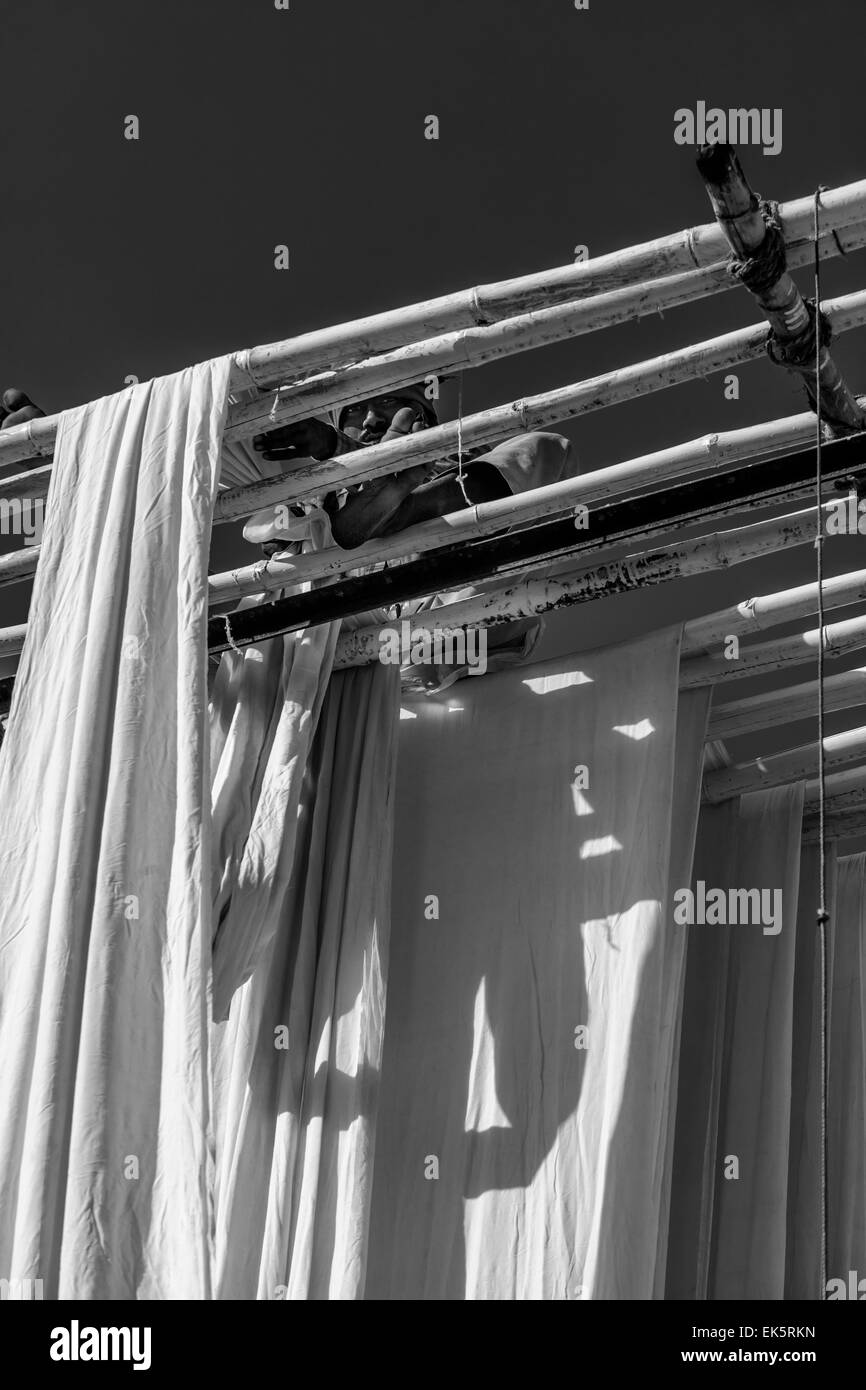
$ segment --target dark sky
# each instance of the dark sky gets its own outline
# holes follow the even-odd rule
[[[866,20],[863,0],[827,0],[820,6],[760,0],[737,6],[715,0],[590,0],[589,11],[576,11],[571,0],[291,0],[287,13],[268,0],[151,1],[139,6],[90,0],[86,7],[14,0],[4,10],[0,137],[3,172],[3,270],[0,384],[19,384],[52,412],[122,388],[128,372],[145,379],[203,358],[461,288],[570,261],[577,242],[598,254],[708,220],[708,206],[691,151],[674,144],[674,111],[696,103],[783,108],[783,149],[777,157],[743,150],[745,170],[760,193],[783,200],[866,176],[862,70]],[[564,425],[588,468],[690,438],[801,410],[803,395],[786,375],[763,361],[740,370],[741,400],[725,401],[721,375]],[[572,381],[757,320],[745,291],[734,292],[468,374],[466,411]],[[551,622],[543,653],[593,645],[813,577],[814,555],[809,547],[726,573],[582,608]],[[866,252],[825,269],[825,297],[866,283]],[[840,339],[835,354],[852,386],[864,391],[863,333]],[[839,541],[827,556],[831,574],[866,564],[862,539]],[[214,563],[257,556],[233,528],[221,528]],[[0,622],[23,620],[30,587],[15,586],[0,595]],[[132,112],[140,118],[140,141],[123,139],[123,119]],[[273,269],[276,243],[289,244],[292,270]],[[440,117],[440,141],[424,140],[424,116]]]

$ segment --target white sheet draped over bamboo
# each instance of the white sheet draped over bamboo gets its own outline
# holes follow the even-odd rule
[[[367,1293],[370,1298],[568,1299],[652,1297],[656,1276],[669,1128],[668,1113],[684,938],[666,910],[672,847],[677,879],[685,873],[697,804],[707,694],[683,711],[680,774],[676,779],[679,634],[671,630],[633,644],[453,686],[454,705],[410,705],[416,719],[402,723],[394,863],[392,951]]]
[[[398,667],[379,666],[335,675],[329,684],[298,797],[269,816],[261,833],[264,860],[275,858],[282,840],[292,842],[291,875],[269,905],[268,941],[248,982],[233,997],[228,1022],[215,1029],[215,1104],[218,1130],[216,1297],[234,1299],[358,1298],[363,1293],[387,972],[392,806],[400,686]],[[278,665],[274,662],[269,685],[285,715]]]
[[[93,1299],[814,1297],[818,1295],[818,1016],[814,855],[800,859],[802,785],[749,795],[703,813],[694,876],[721,887],[782,889],[783,930],[676,925],[671,894],[690,880],[708,691],[679,692],[679,631],[456,685],[443,698],[410,701],[394,792],[399,683],[396,667],[331,673],[336,627],[316,629],[225,658],[217,683],[208,750],[205,665],[208,539],[229,365],[221,360],[142,386],[64,416],[28,636],[0,770],[0,881],[0,1278],[42,1279],[46,1297]],[[841,860],[831,938],[829,1277],[866,1268],[863,930],[866,859]],[[388,874],[396,806],[393,903]],[[727,1157],[739,1158],[739,1178],[724,1177]]]
[[[30,625],[0,767],[0,1049],[0,1277],[41,1279],[46,1299],[203,1299],[211,1296],[212,1148],[209,1103],[207,990],[211,915],[205,729],[208,547],[230,360],[222,358],[66,413],[61,423],[42,551],[30,611]]]

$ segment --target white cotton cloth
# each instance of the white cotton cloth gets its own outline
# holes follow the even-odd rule
[[[288,883],[267,905],[273,929],[249,979],[233,994],[228,1022],[214,1026],[215,1104],[217,1126],[216,1297],[223,1299],[358,1299],[364,1290],[388,960],[393,792],[400,685],[397,667],[379,665],[337,673],[327,686],[298,799],[264,824],[264,839],[288,842],[294,851]]]
[[[43,544],[0,772],[0,882],[0,1277],[42,1279],[44,1297],[66,1299],[202,1299],[210,1296],[212,1162],[208,1058],[208,993],[211,910],[205,729],[208,547],[230,361],[224,357],[65,413],[60,422]]]
[[[702,809],[694,860],[694,877],[709,888],[781,891],[781,930],[767,934],[760,923],[688,925],[687,964],[681,1035],[666,1295],[668,1299],[779,1299],[784,1298],[791,1112],[792,1039],[803,783],[753,793]]]
[[[681,978],[670,962],[682,948],[667,909],[670,874],[688,875],[700,773],[705,695],[684,715],[680,734],[691,741],[675,792],[680,633],[668,630],[637,642],[460,683],[441,698],[408,702],[401,730],[395,827],[391,962],[366,1297],[374,1299],[604,1299],[652,1297],[656,1276],[675,1029]]]

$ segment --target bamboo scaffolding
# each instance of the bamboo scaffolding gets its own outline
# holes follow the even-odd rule
[[[776,787],[787,783],[816,775],[819,769],[819,756],[817,746],[813,742],[708,773],[703,778],[703,797],[710,803],[720,802],[749,791]],[[824,764],[828,772],[854,763],[866,754],[866,725],[823,738]]]
[[[693,302],[734,287],[726,261],[710,267],[639,284],[585,299],[502,320],[493,326],[465,328],[357,362],[345,367],[298,380],[233,407],[225,438],[239,438],[342,406],[389,389],[396,389],[435,376],[475,368],[520,352],[553,344]],[[820,248],[822,259],[866,246],[866,223],[837,233],[824,234]],[[812,263],[812,245],[806,241],[792,248],[791,263],[797,267]]]
[[[757,464],[598,507],[591,514],[591,541],[576,541],[573,523],[556,521],[511,531],[461,547],[445,548],[416,560],[245,609],[231,620],[235,643],[240,644],[438,592],[443,592],[498,575],[536,569],[545,560],[569,557],[590,547],[603,548],[632,539],[644,539],[655,530],[670,532],[690,524],[745,510],[748,504],[767,506],[813,490],[814,451],[773,457]],[[850,478],[866,464],[866,434],[825,445],[824,478]],[[231,643],[217,620],[212,620],[209,639],[214,650]],[[640,587],[641,579],[632,577],[629,587]]]
[[[655,551],[641,552],[580,571],[576,579],[537,580],[545,589],[532,597],[525,595],[526,611],[518,611],[520,584],[498,605],[495,590],[484,596],[485,625],[545,611],[548,607],[577,603],[653,585],[709,569],[721,568],[790,546],[809,543],[814,537],[814,510],[810,509],[709,536],[703,536]],[[474,556],[446,551],[441,556],[446,568],[439,573],[440,584],[424,568],[423,579],[415,579],[410,592],[391,590],[405,577],[397,568],[334,585],[233,615],[231,641],[225,634],[224,619],[211,619],[209,649],[216,651],[382,605],[448,588],[449,563],[452,567],[450,587],[458,587],[461,581],[490,574],[489,559],[475,560],[474,571],[465,567]],[[546,545],[563,544],[577,549],[608,548],[628,535],[626,520],[631,514],[635,531],[645,538],[654,529],[664,532],[712,513],[694,486],[688,483],[681,488],[648,494],[600,510],[596,518],[599,533],[592,542],[579,541],[571,521],[520,532],[486,543],[512,553],[512,567],[535,568],[546,544],[537,538],[552,529],[561,541],[548,534]],[[691,509],[673,518],[666,509],[677,490]],[[739,493],[719,504],[720,511],[743,511],[743,498]],[[844,449],[847,460],[853,448],[863,453],[861,440],[828,446],[826,451]],[[786,474],[791,467],[791,455],[774,462]],[[22,650],[23,636],[16,647],[14,634],[7,655]],[[355,603],[345,601],[347,591],[364,593]],[[718,481],[729,486],[737,477],[725,473]],[[659,515],[647,524],[647,509],[655,507]],[[221,602],[226,594],[212,591],[211,601]],[[247,632],[251,617],[262,630]],[[410,564],[401,568],[417,575],[419,566]],[[744,471],[756,475],[764,464]],[[610,523],[604,524],[605,512],[611,513]],[[567,584],[563,591],[548,586]],[[828,514],[833,504],[828,502],[823,510]],[[460,616],[461,623],[475,620]]]
[[[810,583],[791,589],[753,598],[715,613],[687,622],[684,627],[681,654],[685,657],[721,644],[731,635],[741,635],[774,627],[818,611],[818,583]],[[866,599],[866,570],[860,570],[824,580],[822,587],[824,608],[842,607]]]
[[[814,404],[820,391],[822,414],[834,432],[860,430],[866,425],[866,415],[856,402],[831,357],[827,345],[822,343],[817,368],[814,318],[787,270],[783,238],[767,225],[758,200],[748,184],[734,149],[730,145],[716,144],[701,147],[697,163],[720,226],[735,256],[740,258],[740,271],[747,288],[768,318],[772,331],[771,355],[774,361],[803,377],[810,400]]]
[[[866,808],[854,812],[828,817],[825,821],[825,839],[836,841],[866,835]],[[804,844],[819,844],[821,839],[820,830],[820,823],[817,817],[804,818],[802,840]]]
[[[650,487],[692,474],[701,475],[722,469],[733,463],[769,456],[809,442],[814,434],[814,416],[809,411],[737,430],[711,434],[521,494],[461,510],[405,530],[392,537],[372,541],[349,552],[336,547],[303,556],[273,557],[266,566],[260,561],[210,577],[211,602],[267,592],[314,579],[345,575],[361,566],[400,559],[462,540],[483,537],[509,525],[524,524],[620,494],[635,486]],[[39,550],[35,548],[0,558],[0,585],[25,580],[35,571]],[[31,475],[23,473],[0,484],[7,496],[23,496],[38,490],[30,485]],[[50,468],[38,469],[47,491]]]
[[[294,374],[330,367],[412,343],[432,335],[481,324],[489,324],[520,313],[615,290],[636,282],[656,279],[713,265],[728,254],[725,239],[716,223],[709,223],[582,262],[456,293],[252,350],[249,357],[249,375],[258,385],[269,386]],[[866,180],[826,191],[822,196],[825,228],[838,231],[866,219]],[[806,197],[780,205],[779,213],[786,240],[791,245],[811,238],[812,198]]]
[[[269,479],[224,491],[217,499],[214,523],[230,521],[277,502],[299,502],[334,489],[363,482],[419,463],[439,460],[455,453],[461,441],[464,450],[499,443],[520,433],[537,430],[645,395],[761,357],[769,329],[760,323],[544,393],[470,415],[461,422],[455,421],[323,462],[301,461],[279,479]],[[866,290],[826,302],[823,309],[839,333],[866,325]]]
[[[820,635],[818,629],[743,649],[736,661],[714,656],[691,658],[682,663],[680,684],[683,689],[709,684],[714,685],[776,670],[815,659]],[[825,656],[832,659],[866,646],[866,617],[860,616],[823,627]]]
[[[413,616],[410,623],[415,631],[455,631],[469,626],[482,627],[528,617],[567,606],[743,563],[783,548],[810,543],[814,532],[814,513],[810,510],[720,533],[686,540],[652,553],[642,552],[554,578],[526,578],[515,584],[497,586],[484,593]],[[341,636],[336,647],[335,668],[367,664],[378,659],[384,631],[393,630],[393,624],[364,626]]]
[[[457,511],[404,530],[391,537],[371,541],[349,552],[335,546],[302,556],[274,557],[266,566],[259,562],[210,577],[213,601],[267,592],[292,584],[348,574],[359,567],[408,558],[442,546],[486,536],[511,525],[530,523],[631,490],[636,486],[651,487],[688,475],[702,475],[757,457],[766,457],[810,440],[814,435],[814,416],[807,411],[796,416],[721,434],[713,434],[540,488]]]
[[[398,356],[385,369],[377,358],[361,363],[355,359],[382,349],[383,341],[374,346],[369,342],[344,356],[332,349],[319,360],[308,359],[305,346],[312,338],[323,344],[329,335],[344,336],[346,342],[352,341],[352,324],[324,330],[324,334],[309,335],[239,353],[234,372],[234,384],[248,386],[259,368],[265,372],[260,384],[279,385],[290,372],[295,379],[305,371],[348,363],[350,388],[343,381],[333,389],[327,384],[306,382],[306,387],[313,393],[302,408],[292,399],[293,385],[285,394],[285,402],[268,400],[267,418],[259,403],[239,403],[229,408],[225,439],[248,438],[270,424],[309,413],[314,399],[319,410],[325,400],[347,404],[387,385],[395,385],[442,368],[431,366],[437,349],[441,354],[443,367],[450,363],[454,367],[478,366],[506,352],[523,352],[524,348],[560,340],[551,334],[553,321],[558,323],[560,336],[572,336],[576,324],[579,332],[587,332],[656,309],[662,309],[668,303],[682,303],[721,288],[728,283],[719,265],[713,265],[724,253],[727,243],[719,228],[709,225],[710,239],[719,253],[712,260],[688,259],[677,265],[676,284],[649,286],[639,285],[632,292],[631,310],[627,303],[627,296],[620,300],[609,300],[576,320],[566,333],[566,325],[569,320],[569,301],[576,298],[574,291],[565,296],[555,292],[546,298],[543,292],[540,300],[505,296],[501,303],[509,305],[509,313],[496,315],[491,322],[514,317],[518,309],[522,310],[519,327],[505,328],[504,332],[494,331],[486,339],[484,326],[489,320],[472,315],[465,320],[440,322],[434,317],[409,338],[398,333],[398,341],[389,343],[389,348],[410,345],[409,357]],[[30,459],[51,456],[60,416],[47,416],[0,432],[0,467]],[[838,197],[827,195],[826,228],[834,227],[837,232],[853,227],[847,234],[849,250],[861,245],[866,234],[866,181],[845,189],[834,190]],[[565,274],[566,281],[595,286],[586,293],[608,292],[621,287],[615,274],[612,284],[607,284],[602,264],[606,257],[598,260],[564,267],[562,271],[542,272],[542,277],[527,277],[529,282]],[[424,335],[458,327],[472,328],[474,336],[463,347],[442,345],[425,353]],[[808,257],[808,215],[809,199],[800,199],[791,226],[802,229],[795,238],[803,244],[793,247],[796,259]],[[725,357],[714,366],[710,359],[703,370],[705,374],[759,355],[763,347],[749,344],[744,356]],[[541,306],[550,303],[567,308],[562,320],[539,320],[537,314],[524,312],[533,308],[545,313]],[[399,322],[400,314],[423,310],[425,306],[412,306],[410,311],[400,310],[374,318]],[[836,238],[827,233],[824,249],[829,255],[841,250]],[[281,496],[263,495],[247,511],[282,500]],[[548,416],[548,422],[567,418],[567,412]],[[682,272],[690,272],[695,278],[681,285]],[[331,482],[337,477],[349,478],[346,463],[341,473],[332,475]],[[708,267],[713,267],[712,286],[703,272]],[[836,332],[845,331],[841,321],[833,326]],[[389,464],[381,471],[390,471],[401,464]],[[442,452],[451,453],[456,444],[452,442]],[[634,274],[627,272],[626,282],[634,281]],[[656,264],[652,252],[647,264]],[[523,428],[543,428],[540,423]],[[518,414],[523,403],[516,402]],[[514,431],[514,421],[510,421],[510,431]],[[322,474],[321,486],[328,482]],[[687,238],[693,234],[676,234]],[[243,510],[231,516],[242,516]],[[504,437],[496,434],[491,440]],[[695,276],[695,265],[700,268]]]
[[[707,741],[724,740],[757,732],[762,729],[814,717],[817,698],[817,681],[811,680],[780,690],[774,690],[744,699],[723,703],[711,709],[707,731]],[[866,704],[866,666],[827,677],[824,683],[825,711],[831,712]]]
[[[828,775],[825,781],[825,803],[832,813],[839,813],[859,804],[866,794],[866,766],[861,765]],[[804,808],[818,807],[820,800],[820,785],[818,777],[807,781],[804,790]]]

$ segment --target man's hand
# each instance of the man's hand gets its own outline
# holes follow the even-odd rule
[[[0,429],[7,429],[34,419],[44,417],[46,412],[33,403],[26,394],[17,388],[11,387],[5,390],[0,398]]]
[[[332,458],[338,443],[337,430],[319,419],[309,418],[253,437],[253,448],[269,461],[286,462],[304,458],[311,458],[321,461]]]

